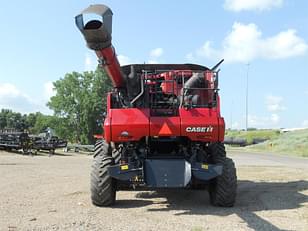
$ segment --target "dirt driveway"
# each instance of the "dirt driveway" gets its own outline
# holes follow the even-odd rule
[[[12,153],[0,152],[0,230],[126,230],[173,230],[192,230],[196,231],[207,230],[308,230],[308,160],[292,158],[285,161],[284,157],[261,154],[232,153],[230,156],[234,158],[238,169],[238,194],[236,206],[232,208],[218,208],[210,205],[207,191],[189,190],[133,191],[124,191],[118,192],[116,205],[111,208],[99,208],[92,205],[89,198],[89,179],[91,160],[90,156],[75,155],[69,156],[56,155],[50,158],[46,155],[30,157]]]

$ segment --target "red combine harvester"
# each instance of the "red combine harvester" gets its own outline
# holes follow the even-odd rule
[[[121,67],[111,42],[112,26],[112,11],[105,5],[92,5],[75,17],[76,25],[83,35],[89,48],[95,51],[100,63],[112,81],[114,88],[107,96],[107,113],[104,123],[104,138],[97,141],[95,146],[94,161],[91,176],[91,196],[93,204],[100,206],[109,206],[115,203],[116,191],[126,186],[146,186],[150,188],[189,188],[208,189],[210,195],[211,203],[218,206],[233,206],[235,202],[237,183],[236,170],[232,160],[227,158],[223,142],[225,129],[224,119],[220,114],[220,99],[218,93],[218,68],[223,60],[212,68],[194,64],[134,64]],[[84,14],[95,14],[101,16],[101,20],[94,19],[84,22]]]

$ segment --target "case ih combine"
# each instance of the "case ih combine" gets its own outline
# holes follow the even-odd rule
[[[112,11],[105,5],[92,5],[75,17],[76,25],[83,35],[89,48],[95,51],[100,63],[112,81],[114,88],[107,96],[107,115],[104,122],[104,139],[98,140],[95,146],[94,161],[91,176],[91,196],[93,204],[100,206],[109,206],[115,203],[116,191],[120,189],[125,185],[134,186],[146,186],[152,188],[207,188],[209,192],[211,203],[218,206],[233,206],[235,201],[237,184],[236,170],[233,161],[227,157],[223,143],[225,128],[224,120],[220,113],[220,99],[218,93],[218,67],[223,60],[212,68],[194,64],[134,64],[121,67],[111,42],[112,26]],[[84,22],[84,14],[95,14],[101,16],[101,20],[94,19]]]

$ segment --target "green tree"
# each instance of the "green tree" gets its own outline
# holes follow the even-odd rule
[[[21,115],[23,114],[16,112],[11,111],[13,110],[6,109],[2,109],[0,113],[0,129],[8,129],[23,130],[28,128],[27,119],[27,115]]]
[[[7,127],[7,113],[11,110],[5,109],[1,109],[0,116],[0,129],[3,129]]]
[[[98,68],[95,72],[86,72],[82,73],[74,72],[66,74],[65,77],[53,83],[57,94],[51,98],[47,105],[54,111],[54,114],[57,118],[55,122],[56,126],[56,131],[59,136],[66,138],[74,142],[79,142],[87,144],[94,141],[93,135],[102,132],[101,124],[106,106],[106,93],[111,90],[111,82],[104,71]]]
[[[26,120],[27,127],[30,129],[32,129],[35,125],[38,113],[31,113],[27,115]],[[32,130],[31,131],[32,133]]]
[[[30,113],[28,116],[28,121],[31,123],[35,122],[33,123],[35,124],[31,124],[30,129],[31,133],[36,134],[40,133],[45,131],[48,127],[53,128],[58,124],[55,122],[56,118],[55,116],[45,115],[39,112],[36,113],[31,115]]]
[[[21,115],[23,114],[7,109],[1,109],[0,114],[0,129],[11,129],[19,131],[27,130],[32,134],[37,134],[45,131],[48,127],[53,128],[56,132],[59,131],[59,135],[61,137],[60,135],[66,135],[67,133],[63,134],[62,129],[62,119],[55,116],[47,115],[45,115],[39,112],[27,114]]]

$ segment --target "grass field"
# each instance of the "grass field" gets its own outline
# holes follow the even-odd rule
[[[265,138],[270,139],[263,143],[258,144],[254,145],[250,145],[242,149],[259,151],[266,152],[272,152],[284,154],[300,156],[304,157],[308,157],[308,129],[304,129],[306,130],[301,130],[283,133],[281,133],[277,130],[263,130],[247,131],[249,132],[243,131],[227,131],[225,136],[232,137],[246,138],[249,144],[251,143],[253,138]]]
[[[289,132],[281,134],[274,138],[270,140],[263,143],[254,145],[247,147],[249,149],[263,151],[267,151],[276,152],[284,154],[297,155],[305,157],[308,157],[308,129],[304,130],[302,130]]]
[[[251,144],[254,138],[262,138],[269,139],[271,140],[276,138],[279,137],[281,131],[277,130],[265,129],[267,130],[259,130],[245,131],[231,130],[233,131],[227,130],[225,135],[228,137],[231,137],[242,138],[246,139],[248,144]]]

